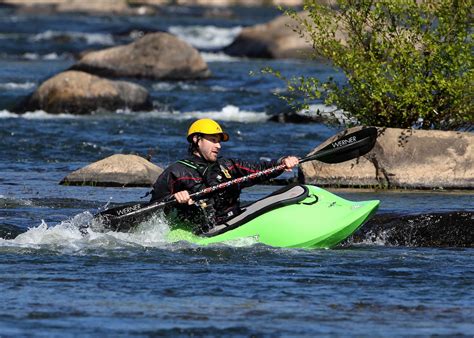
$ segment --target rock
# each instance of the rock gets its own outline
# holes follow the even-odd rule
[[[11,5],[18,6],[18,12],[22,14],[32,14],[36,13],[43,14],[68,13],[83,13],[97,15],[115,14],[122,15],[153,15],[157,12],[155,9],[149,6],[130,7],[127,0],[107,0],[95,1],[73,0],[3,0],[3,3]]]
[[[234,42],[230,45],[224,48],[224,52],[232,56],[242,56],[258,58],[306,58],[313,53],[312,46],[303,38],[297,32],[293,31],[293,27],[297,26],[297,22],[285,14],[267,23],[244,28]],[[306,18],[308,16],[306,12],[300,12],[298,16]],[[340,39],[345,39],[344,34],[338,32]]]
[[[115,77],[127,77],[148,78],[164,80],[182,80],[206,78],[210,76],[210,72],[206,63],[197,50],[187,43],[168,33],[157,32],[157,33],[147,34],[143,37],[130,44],[106,49],[89,53],[83,56],[71,69],[79,70],[102,76]]]
[[[270,6],[274,5],[291,6],[300,6],[303,4],[303,0],[175,0],[177,5],[192,6],[214,6],[218,7],[239,6]]]
[[[359,159],[336,164],[327,164],[316,161],[301,164],[300,180],[322,186],[353,187],[416,188],[427,189],[474,189],[474,134],[466,132],[444,131],[409,130],[392,128],[379,129],[379,135],[373,150]],[[329,143],[325,143],[313,150],[310,154]]]
[[[466,211],[452,211],[454,212],[432,213],[413,215],[384,214],[376,215],[370,220],[348,240],[344,244],[361,243],[369,244],[376,243],[391,246],[432,247],[465,247],[470,248],[474,247],[474,213]]]
[[[16,238],[21,233],[25,232],[25,229],[22,228],[15,225],[8,224],[4,224],[0,223],[0,238],[7,240]]]
[[[334,106],[330,106],[319,104],[311,105],[306,109],[304,109],[297,111],[292,110],[288,111],[283,111],[270,117],[269,121],[281,123],[313,123],[342,124],[350,122],[346,117],[343,111],[339,110]]]
[[[85,167],[75,171],[65,177],[60,183],[63,185],[86,185],[99,186],[144,187],[151,187],[163,170],[149,161],[137,155],[130,155],[116,154],[91,164]]]
[[[123,108],[128,108],[134,110],[148,110],[152,109],[152,104],[147,90],[143,87],[133,83],[122,81],[112,81],[95,76],[87,73],[75,71],[66,71],[55,76],[42,83],[33,94],[15,110],[21,112],[41,109],[53,114],[67,113],[76,114],[89,114],[94,111],[101,110],[113,111]]]

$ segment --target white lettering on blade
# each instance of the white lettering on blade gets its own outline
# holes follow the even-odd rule
[[[347,145],[347,144],[351,144],[357,141],[357,140],[356,136],[353,136],[348,139],[344,139],[337,142],[332,143],[333,148],[335,148]]]
[[[139,204],[135,205],[125,208],[121,210],[117,211],[117,215],[121,216],[122,215],[129,213],[136,210],[140,209],[141,205]]]

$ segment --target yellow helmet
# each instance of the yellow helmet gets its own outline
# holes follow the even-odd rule
[[[209,135],[216,134],[221,134],[221,139],[224,143],[229,140],[229,135],[223,131],[219,124],[215,121],[211,119],[200,119],[192,123],[188,131],[187,138],[188,142],[192,142],[193,135],[198,133],[203,134]]]

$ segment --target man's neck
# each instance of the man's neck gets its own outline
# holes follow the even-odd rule
[[[211,164],[216,162],[218,161],[209,161],[204,158],[199,152],[193,152],[193,157],[200,162]]]

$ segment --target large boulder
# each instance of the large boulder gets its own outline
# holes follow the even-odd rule
[[[232,44],[224,48],[224,52],[232,56],[241,56],[257,58],[302,58],[307,57],[308,53],[311,52],[311,46],[288,26],[295,26],[295,21],[286,15],[283,15],[267,23],[243,28],[239,35]]]
[[[53,114],[65,113],[78,114],[89,114],[94,111],[100,110],[113,111],[123,108],[128,108],[132,110],[149,110],[153,107],[151,101],[148,91],[143,87],[133,83],[122,81],[112,81],[95,76],[87,73],[75,71],[68,71],[60,73],[41,84],[33,94],[16,110],[21,111],[28,111],[41,109]]]
[[[337,164],[327,164],[316,161],[302,163],[300,177],[304,182],[317,184],[323,186],[348,187],[384,187],[388,188],[455,189],[474,189],[474,134],[466,132],[443,131],[410,130],[391,128],[379,129],[379,135],[373,149],[367,154],[357,159]],[[325,145],[326,143],[313,150],[311,154]]]
[[[86,185],[99,186],[144,187],[151,187],[163,170],[149,161],[137,155],[130,155],[116,154],[91,164],[73,172],[66,176],[60,183],[63,185]]]
[[[298,26],[297,22],[285,14],[267,23],[244,28],[234,42],[230,45],[224,48],[224,52],[233,56],[242,56],[258,58],[273,58],[277,59],[284,58],[308,58],[313,51],[311,44],[306,41],[306,38],[301,37],[299,33],[295,32],[293,27]],[[346,40],[345,35],[341,32],[337,32],[339,39]],[[307,12],[300,12],[298,15],[303,18],[308,18]]]
[[[71,69],[86,71],[97,75],[112,77],[128,77],[149,78],[163,80],[183,80],[205,78],[210,76],[210,72],[206,63],[197,50],[187,43],[168,33],[159,32],[149,34],[127,45],[118,46],[98,51],[88,53],[81,58]]]

